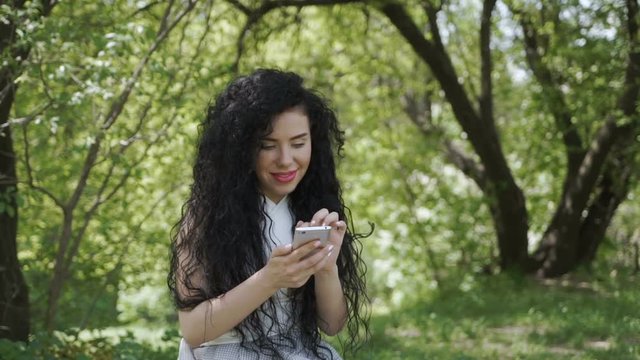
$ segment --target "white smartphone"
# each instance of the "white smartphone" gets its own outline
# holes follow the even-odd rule
[[[295,249],[305,244],[310,241],[317,240],[321,241],[322,245],[325,246],[328,244],[328,239],[331,226],[316,226],[314,227],[307,227],[295,228],[292,245],[292,248]]]

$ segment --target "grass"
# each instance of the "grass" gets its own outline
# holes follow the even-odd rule
[[[457,289],[442,290],[430,298],[372,315],[372,339],[356,357],[356,359],[589,359],[640,359],[640,289],[636,278],[604,282],[569,279],[543,282],[531,279],[502,275],[481,279],[468,292]]]
[[[446,359],[464,360],[479,359],[640,359],[640,277],[629,277],[600,280],[581,280],[575,277],[561,280],[543,281],[506,275],[479,278],[464,290],[454,287],[431,293],[428,297],[394,308],[375,306],[371,321],[372,338],[356,356],[345,355],[345,359]],[[75,337],[48,338],[36,336],[30,346],[0,341],[0,359],[176,359],[179,339],[177,330],[173,324],[167,331],[149,332],[147,328],[125,327],[116,334],[105,330],[86,339]],[[331,341],[339,348],[338,340],[332,337]]]

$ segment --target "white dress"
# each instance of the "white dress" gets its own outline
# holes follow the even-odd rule
[[[178,360],[214,360],[274,359],[298,360],[319,358],[305,348],[299,340],[292,344],[282,335],[287,334],[288,338],[299,339],[292,327],[292,307],[287,294],[287,289],[281,289],[274,295],[276,315],[278,321],[274,327],[268,316],[263,318],[265,329],[269,329],[268,336],[273,342],[278,354],[274,356],[269,356],[241,346],[241,338],[233,329],[212,341],[204,343],[193,349],[182,339],[180,345]],[[294,219],[289,209],[288,197],[283,198],[278,204],[265,197],[264,208],[267,218],[265,219],[264,236],[270,240],[270,248],[265,249],[268,258],[274,248],[291,243]],[[327,342],[321,341],[318,351],[322,359],[342,360],[340,356]],[[251,346],[253,342],[249,341],[246,345]]]

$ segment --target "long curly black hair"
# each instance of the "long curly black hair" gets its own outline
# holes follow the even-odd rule
[[[321,207],[336,212],[349,225],[336,263],[347,303],[348,319],[346,326],[348,335],[343,341],[344,352],[355,352],[369,335],[368,320],[369,301],[365,287],[366,267],[361,257],[362,244],[359,239],[365,235],[355,233],[349,209],[343,204],[334,158],[341,157],[344,138],[335,114],[320,95],[304,87],[302,78],[294,73],[268,69],[261,69],[232,81],[209,108],[201,129],[193,173],[194,179],[190,197],[184,205],[181,218],[172,231],[171,262],[168,284],[178,310],[189,310],[203,301],[223,295],[263,267],[267,261],[264,249],[269,245],[262,228],[266,214],[262,211],[264,198],[260,193],[255,168],[261,138],[271,131],[273,118],[284,111],[300,105],[305,111],[310,123],[312,154],[307,172],[296,188],[289,196],[290,209],[296,220],[308,221]],[[304,347],[318,356],[321,337],[319,332],[313,276],[303,287],[291,291],[296,327]],[[238,325],[235,330],[242,336],[242,346],[248,346],[248,338],[260,352],[277,356],[277,351],[262,322],[265,316],[277,321],[273,316],[274,302],[271,298]],[[199,286],[191,280],[195,273],[205,278],[206,286]],[[179,285],[189,290],[189,297],[176,291]]]

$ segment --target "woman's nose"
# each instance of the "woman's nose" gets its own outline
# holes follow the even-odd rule
[[[287,166],[292,163],[293,159],[293,158],[291,150],[287,147],[282,147],[279,154],[278,160],[278,164],[283,166]]]

